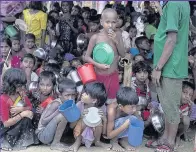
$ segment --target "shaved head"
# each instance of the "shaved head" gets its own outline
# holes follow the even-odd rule
[[[112,15],[117,17],[117,13],[114,9],[110,8],[106,8],[108,9],[103,10],[101,17],[103,19],[108,16]]]

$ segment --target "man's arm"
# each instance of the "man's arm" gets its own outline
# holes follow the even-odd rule
[[[173,51],[176,44],[177,38],[177,33],[175,32],[168,32],[166,42],[164,46],[162,55],[161,55],[160,59],[157,64],[157,67],[160,69],[162,69],[169,59],[172,54]]]

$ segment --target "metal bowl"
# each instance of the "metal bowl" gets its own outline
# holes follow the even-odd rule
[[[127,63],[128,65],[129,61],[127,58],[120,58],[119,62],[119,66],[123,68],[124,68],[125,63]]]
[[[29,90],[30,92],[35,91],[38,87],[38,83],[36,82],[31,82],[29,86]]]
[[[158,112],[155,112],[151,118],[151,121],[154,128],[158,133],[163,133],[163,132],[165,128],[165,124],[164,117],[163,113],[156,111]]]
[[[81,49],[87,47],[88,43],[88,38],[84,35],[86,34],[81,34],[83,33],[79,34],[79,36],[77,38],[76,42],[77,46]]]
[[[33,53],[34,56],[40,59],[45,60],[46,60],[48,55],[46,51],[42,48],[37,48],[39,49],[36,49]]]

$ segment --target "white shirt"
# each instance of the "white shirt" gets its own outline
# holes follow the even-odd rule
[[[36,81],[37,83],[38,79],[38,75],[34,72],[32,72],[31,75],[31,82],[35,82]]]

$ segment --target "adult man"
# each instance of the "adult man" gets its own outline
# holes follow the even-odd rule
[[[160,140],[156,142],[157,147],[157,151],[173,151],[174,148],[176,135],[178,130],[178,126],[180,122],[180,115],[179,111],[180,101],[182,90],[182,80],[187,77],[188,73],[188,35],[189,29],[190,11],[190,7],[188,1],[184,2],[181,1],[177,2],[172,1],[164,2],[163,10],[160,23],[156,34],[154,38],[154,64],[155,68],[154,68],[152,76],[153,80],[157,87],[158,96],[165,114],[165,130],[163,135]]]

